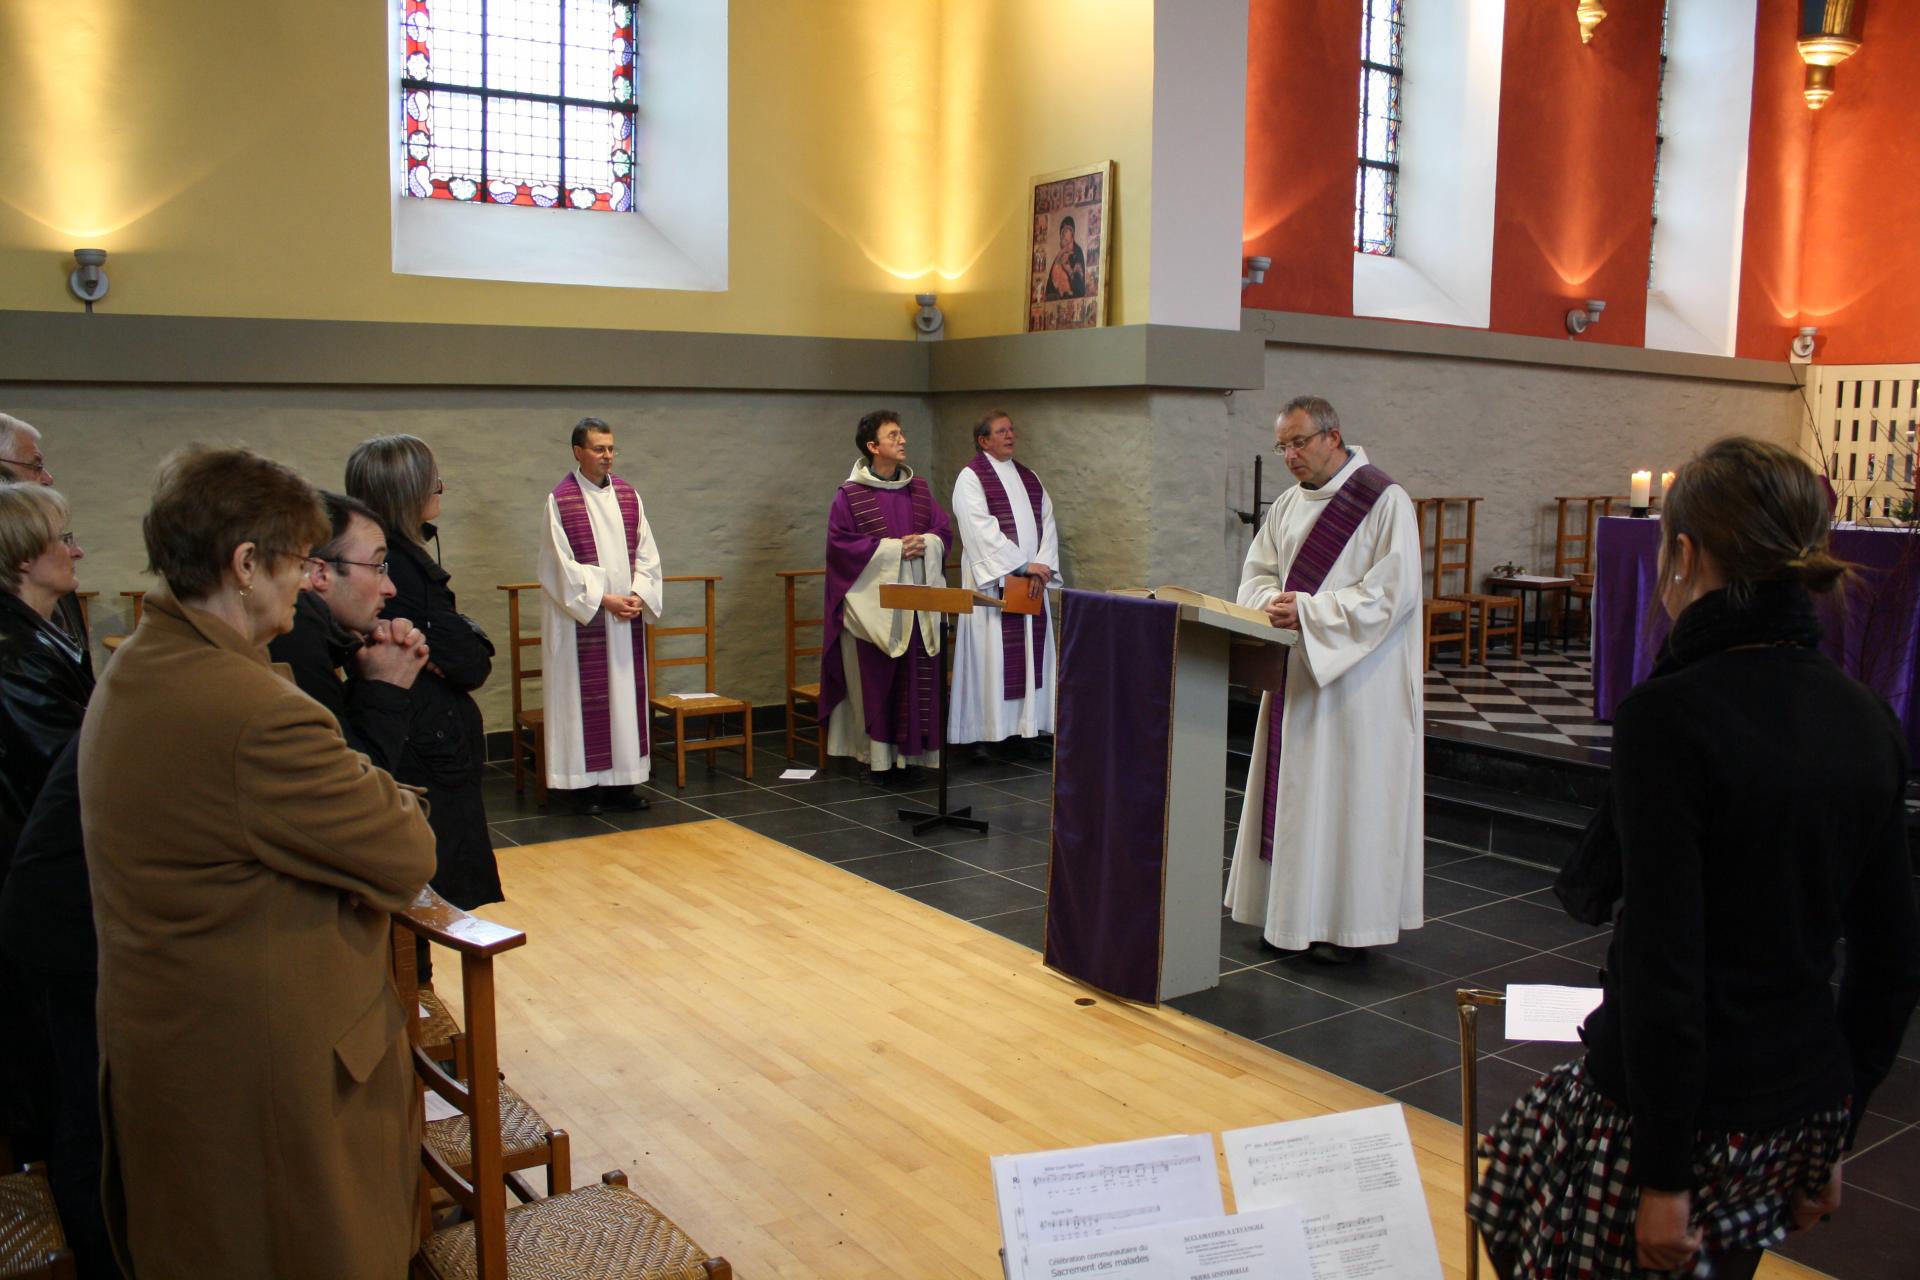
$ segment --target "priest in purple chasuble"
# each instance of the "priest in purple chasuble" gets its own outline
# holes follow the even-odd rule
[[[960,565],[961,585],[1003,597],[1009,592],[1044,592],[1059,576],[1058,534],[1051,500],[1036,474],[1014,458],[1018,435],[1009,414],[995,410],[974,425],[975,456],[956,478],[952,499],[953,520],[962,542]],[[1055,638],[1048,614],[1018,615],[987,608],[956,618],[949,744],[999,742],[1010,738],[1031,739],[1053,731],[1056,682]]]
[[[548,495],[539,563],[543,605],[542,652],[546,775],[549,788],[573,792],[574,807],[590,811],[603,806],[634,809],[647,806],[632,788],[650,777],[648,682],[645,660],[644,619],[658,620],[664,600],[660,558],[637,492],[612,472],[616,454],[612,429],[598,418],[586,418],[571,436],[576,466]]]
[[[1260,925],[1269,945],[1335,963],[1361,958],[1360,948],[1386,944],[1423,923],[1423,797],[1421,617],[1422,561],[1418,522],[1409,496],[1356,447],[1346,446],[1334,408],[1316,396],[1291,401],[1275,425],[1276,447],[1299,483],[1276,498],[1246,556],[1238,601],[1266,611],[1276,626],[1298,630],[1300,640],[1288,653],[1282,694],[1263,695],[1225,901],[1235,921]]]
[[[826,753],[858,759],[882,777],[911,765],[938,765],[942,726],[942,691],[938,688],[936,659],[941,641],[940,614],[898,612],[879,605],[879,587],[890,582],[945,586],[943,559],[952,539],[949,518],[934,500],[929,485],[906,464],[906,438],[894,411],[879,410],[862,417],[855,434],[860,459],[835,496],[828,518],[819,713],[826,725]]]

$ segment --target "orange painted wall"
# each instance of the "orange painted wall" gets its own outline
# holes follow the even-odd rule
[[[1800,323],[1801,259],[1814,114],[1807,107],[1801,92],[1805,69],[1795,45],[1800,6],[1797,0],[1759,0],[1747,185],[1735,354],[1744,357],[1781,360]]]
[[[1635,346],[1644,341],[1647,274],[1657,122],[1660,28],[1659,4],[1615,5],[1589,45],[1580,42],[1572,5],[1510,3],[1506,7],[1499,129],[1490,327],[1500,332],[1564,338],[1566,310],[1587,297],[1607,300],[1604,320],[1580,340]]]
[[[1322,0],[1251,0],[1250,17],[1243,253],[1273,258],[1265,283],[1245,290],[1242,302],[1249,307],[1344,316],[1352,315],[1354,173],[1359,89],[1360,5]]]

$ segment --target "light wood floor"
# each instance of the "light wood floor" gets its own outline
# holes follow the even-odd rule
[[[572,1137],[577,1184],[615,1166],[706,1247],[728,1256],[741,1277],[996,1276],[998,1240],[988,1156],[1190,1131],[1219,1131],[1383,1102],[1381,1096],[1172,1011],[1133,1007],[1090,992],[1044,969],[1033,952],[722,820],[506,850],[500,866],[510,900],[481,913],[527,930],[530,943],[499,961],[501,1063],[514,1085]],[[1458,1127],[1407,1109],[1443,1263],[1450,1277],[1465,1271]],[[1815,1274],[1771,1258],[1762,1276]],[[457,997],[450,963],[438,987]]]

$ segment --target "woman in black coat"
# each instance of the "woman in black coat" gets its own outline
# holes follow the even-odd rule
[[[394,596],[387,601],[383,617],[410,619],[424,634],[432,655],[409,691],[410,728],[396,777],[402,782],[427,788],[430,821],[437,838],[438,869],[431,883],[442,896],[461,908],[472,909],[503,899],[482,796],[485,744],[482,717],[470,693],[489,678],[494,647],[484,632],[458,611],[448,572],[425,544],[438,538],[432,520],[439,515],[444,487],[429,447],[415,436],[397,435],[368,440],[352,453],[346,469],[346,490],[379,514],[386,534]]]

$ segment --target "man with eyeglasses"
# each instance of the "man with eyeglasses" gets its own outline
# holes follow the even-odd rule
[[[431,656],[423,635],[408,619],[382,619],[383,603],[396,593],[387,571],[385,537],[375,512],[354,498],[323,491],[332,536],[306,560],[309,590],[296,597],[293,629],[268,643],[271,660],[288,665],[298,687],[332,712],[350,748],[365,754],[374,765],[392,772],[397,766],[409,732],[410,714],[407,692]]]
[[[0,412],[0,479],[19,483],[51,486],[54,482],[53,473],[46,467],[40,430],[18,418]],[[77,595],[69,593],[56,603],[53,621],[80,647],[83,666],[91,678],[92,667],[85,615]]]
[[[538,564],[543,601],[544,761],[549,789],[567,793],[572,809],[584,813],[645,810],[650,803],[634,788],[650,778],[649,706],[644,626],[661,615],[664,588],[660,558],[637,491],[612,471],[617,453],[611,426],[590,416],[575,424],[570,442],[576,465],[549,494]]]
[[[1423,831],[1422,680],[1419,639],[1422,558],[1415,511],[1405,491],[1344,440],[1338,416],[1326,400],[1306,395],[1288,403],[1275,424],[1275,443],[1298,484],[1275,499],[1246,557],[1238,603],[1265,610],[1274,626],[1298,631],[1299,640],[1287,653],[1282,688],[1263,695],[1226,898],[1235,921],[1260,925],[1268,945],[1327,963],[1347,963],[1423,924]]]

